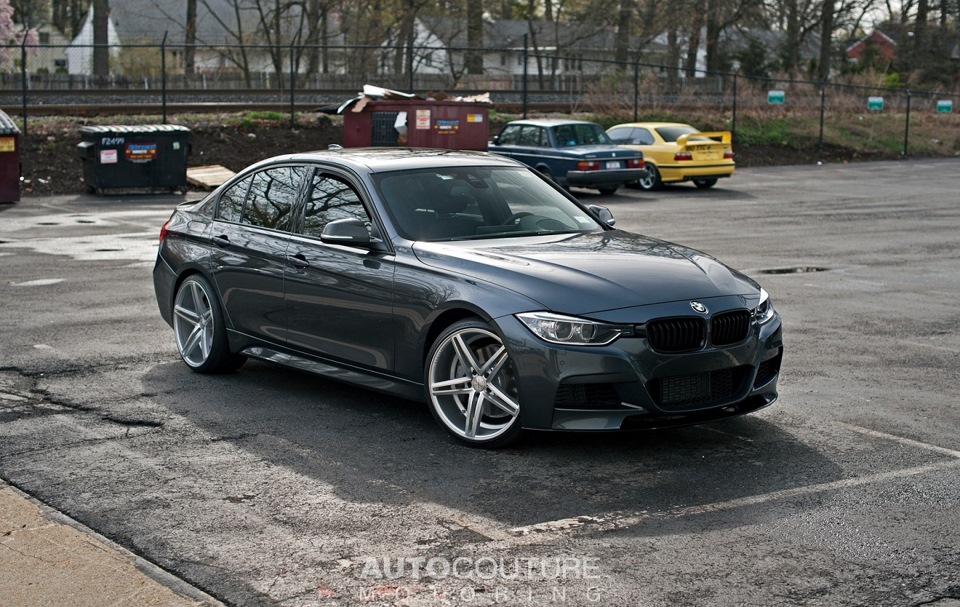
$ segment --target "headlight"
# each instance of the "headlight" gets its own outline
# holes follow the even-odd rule
[[[629,328],[625,326],[607,324],[579,318],[544,312],[533,312],[515,315],[522,323],[536,335],[547,342],[569,345],[605,345],[612,342],[622,335],[629,332]]]
[[[774,308],[770,299],[769,295],[765,290],[761,288],[760,295],[760,303],[754,310],[753,314],[756,321],[760,324],[764,324],[773,318],[775,313]]]

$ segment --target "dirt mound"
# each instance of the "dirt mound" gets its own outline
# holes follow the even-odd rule
[[[328,120],[297,124],[292,130],[289,125],[269,122],[234,125],[212,123],[186,124],[191,130],[191,152],[187,166],[220,165],[237,172],[257,160],[280,154],[325,149],[329,144],[342,142],[342,129]],[[82,193],[86,190],[83,180],[81,162],[77,147],[81,140],[79,129],[83,124],[77,120],[71,123],[56,122],[49,124],[42,122],[29,125],[27,136],[21,141],[21,158],[24,196]]]

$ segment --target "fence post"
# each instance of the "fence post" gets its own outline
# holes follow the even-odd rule
[[[909,133],[911,102],[911,94],[908,88],[905,93],[907,97],[905,126],[903,152],[902,150],[902,157],[906,158],[908,153]]]
[[[295,92],[296,88],[295,84],[296,76],[296,70],[294,48],[294,42],[291,42],[289,49],[290,67],[290,120],[289,127],[292,131],[295,127]]]
[[[28,130],[27,125],[28,120],[27,111],[28,106],[27,99],[27,55],[26,50],[27,32],[24,31],[23,39],[21,45],[21,77],[22,95],[23,137],[22,141],[26,140]]]
[[[820,119],[818,149],[818,154],[822,156],[823,150],[825,114],[825,93],[826,83],[821,83],[821,87]]]
[[[162,100],[162,124],[167,124],[167,91],[166,68],[166,52],[165,48],[168,32],[165,30],[161,45],[161,78]]]
[[[412,94],[414,91],[414,59],[413,55],[414,47],[413,41],[414,35],[411,35],[408,40],[407,49],[407,60],[408,82],[408,90],[407,92]]]
[[[731,144],[735,144],[737,140],[736,128],[737,124],[737,108],[738,86],[738,81],[739,69],[733,73],[733,87],[732,114],[731,137]]]
[[[525,120],[527,117],[528,103],[528,34],[524,34],[523,41],[523,72],[522,95],[522,116]]]
[[[634,92],[633,115],[633,121],[638,122],[639,87],[639,60],[635,58],[634,65],[633,76]]]

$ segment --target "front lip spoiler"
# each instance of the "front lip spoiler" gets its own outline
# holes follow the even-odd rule
[[[676,415],[646,413],[633,409],[622,408],[614,410],[598,410],[556,409],[552,428],[527,428],[536,431],[593,432],[626,431],[646,431],[697,425],[749,414],[772,405],[779,399],[775,392],[755,394],[737,403],[704,411]]]

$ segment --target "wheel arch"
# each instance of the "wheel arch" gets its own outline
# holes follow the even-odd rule
[[[425,369],[427,358],[432,347],[441,333],[454,324],[465,319],[475,318],[491,324],[490,316],[475,307],[464,304],[459,304],[445,309],[430,321],[425,333],[420,354],[421,366]]]

